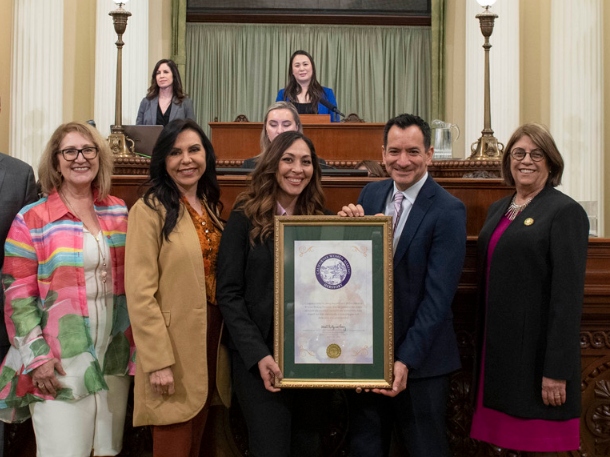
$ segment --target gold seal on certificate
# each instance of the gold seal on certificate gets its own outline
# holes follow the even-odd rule
[[[328,345],[326,352],[329,358],[335,359],[341,356],[341,347],[337,344],[333,344]]]

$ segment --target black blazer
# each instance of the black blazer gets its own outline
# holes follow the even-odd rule
[[[579,336],[588,242],[589,220],[582,206],[569,197],[547,185],[515,219],[502,235],[494,251],[488,279],[485,274],[487,251],[490,238],[511,200],[512,195],[492,204],[478,239],[479,303],[478,314],[478,354],[481,354],[484,326],[486,322],[486,346],[484,392],[484,405],[517,417],[563,420],[580,416],[580,355]],[[567,402],[559,407],[545,406],[542,401],[541,386],[543,376],[554,379],[567,380]]]
[[[251,247],[249,237],[252,224],[240,209],[233,209],[224,229],[220,245],[217,266],[217,302],[223,315],[226,330],[226,342],[229,348],[238,351],[248,370],[255,367],[260,360],[268,355],[273,355],[274,285],[274,239],[272,235],[263,243],[257,243]],[[329,210],[325,210],[326,215],[332,214]]]
[[[273,319],[274,297],[274,255],[273,236],[264,243],[251,246],[249,238],[251,223],[241,210],[233,210],[224,229],[220,245],[217,266],[217,302],[223,315],[228,334],[227,341],[229,348],[238,351],[248,369],[254,367],[262,358],[273,353]]]
[[[395,357],[409,367],[409,378],[423,378],[447,374],[460,368],[460,362],[453,322],[451,306],[460,278],[465,256],[466,234],[466,212],[464,204],[446,191],[428,176],[414,203],[400,237],[394,257],[394,291]],[[385,212],[388,195],[393,191],[393,181],[389,179],[368,184],[362,191],[358,201],[368,215]]]

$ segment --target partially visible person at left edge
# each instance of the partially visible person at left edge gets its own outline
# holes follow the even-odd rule
[[[34,174],[31,166],[20,160],[0,152],[0,277],[4,260],[4,244],[9,230],[15,216],[24,206],[37,200],[37,191]],[[0,286],[0,360],[4,359],[10,345],[4,322],[4,291]],[[4,456],[4,424],[0,422],[0,457]]]
[[[39,176],[43,192],[49,195],[19,211],[6,238],[3,281],[6,292],[5,319],[11,346],[1,367],[0,384],[0,420],[20,422],[31,416],[39,456],[112,456],[121,451],[127,399],[131,380],[133,345],[124,292],[124,250],[127,225],[127,209],[123,201],[109,195],[113,165],[112,154],[107,143],[94,128],[84,123],[71,122],[58,127],[47,144],[39,165]]]
[[[351,432],[350,453],[352,457],[388,456],[392,431],[395,426],[410,455],[414,457],[449,457],[450,453],[446,430],[446,408],[449,391],[449,374],[461,367],[451,307],[462,271],[466,241],[466,213],[464,204],[436,183],[427,171],[433,156],[430,126],[416,115],[403,114],[389,120],[384,129],[382,156],[389,179],[368,183],[360,194],[357,205],[344,206],[339,216],[361,216],[382,213],[393,217],[394,223],[394,326],[395,342],[394,382],[391,390],[374,389],[372,393],[352,394],[350,425]]]
[[[557,452],[576,451],[579,447],[580,414],[581,406],[580,327],[588,244],[589,224],[587,214],[579,203],[554,188],[560,183],[565,163],[551,135],[546,128],[538,124],[524,124],[516,130],[508,142],[502,160],[502,173],[505,183],[516,188],[514,193],[492,204],[478,239],[479,302],[477,317],[477,346],[479,358],[475,407],[470,437],[512,450],[526,451],[528,455],[553,455]]]
[[[171,121],[177,119],[191,119],[196,120],[192,102],[183,91],[183,87],[180,75],[177,66],[172,60],[166,59],[162,59],[155,64],[151,78],[151,84],[148,90],[146,97],[142,99],[138,112],[136,122],[137,125],[166,125]]]
[[[299,114],[329,114],[332,122],[339,122],[339,115],[332,111],[332,107],[337,108],[337,102],[333,90],[330,88],[324,87],[318,82],[316,74],[315,64],[310,54],[302,50],[297,50],[291,56],[288,71],[288,82],[285,88],[280,90],[276,98],[276,102],[283,101],[288,101],[294,104]]]

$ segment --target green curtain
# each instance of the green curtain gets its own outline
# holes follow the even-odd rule
[[[432,104],[431,119],[445,119],[445,74],[444,61],[445,39],[444,27],[446,10],[446,0],[432,0],[431,10],[432,14],[431,22],[432,44]]]
[[[172,0],[172,37],[171,44],[172,54],[171,58],[176,64],[181,75],[185,74],[186,53],[185,46],[186,21],[187,5],[187,0]]]
[[[221,122],[233,121],[238,114],[245,114],[250,121],[262,121],[266,107],[275,101],[278,90],[286,85],[288,60],[294,50],[306,49],[314,58],[318,79],[322,85],[333,89],[337,98],[339,110],[346,114],[356,113],[367,122],[386,122],[390,117],[405,112],[417,114],[429,121],[432,108],[432,85],[431,31],[430,27],[297,25],[186,23],[186,71],[184,78],[186,89],[193,101],[197,119],[209,134],[208,123],[216,118]]]

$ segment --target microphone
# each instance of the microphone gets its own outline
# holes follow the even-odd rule
[[[332,112],[337,114],[343,117],[345,117],[345,115],[338,110],[338,108],[331,103],[326,99],[322,97],[319,102],[328,109]]]

